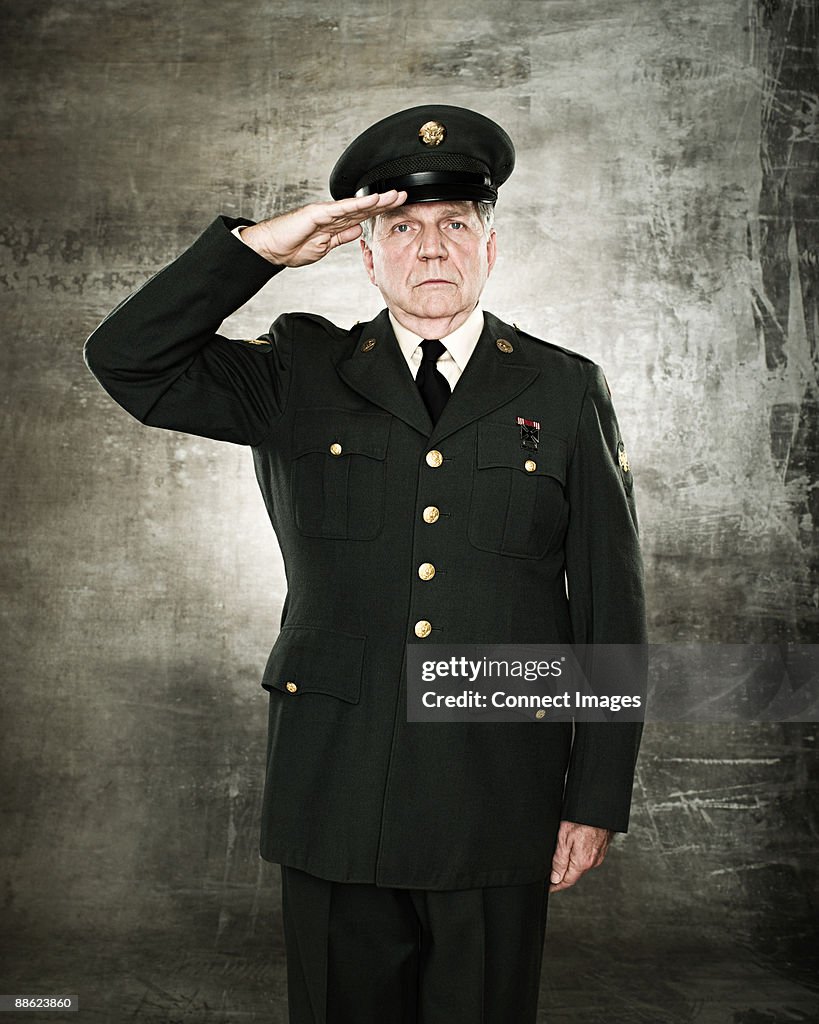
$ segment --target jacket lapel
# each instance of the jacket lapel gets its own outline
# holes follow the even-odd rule
[[[434,429],[429,415],[394,335],[387,310],[383,310],[375,319],[363,326],[352,355],[338,364],[338,373],[347,384],[371,402],[401,419],[430,440],[437,442],[508,402],[532,383],[541,372],[525,360],[520,342],[514,329],[489,313],[484,313],[484,329],[473,353]],[[512,345],[511,353],[498,347],[499,339]]]
[[[398,417],[425,436],[429,436],[432,429],[432,422],[393,332],[386,308],[373,321],[363,325],[353,354],[337,366],[338,373],[349,386],[371,402]]]

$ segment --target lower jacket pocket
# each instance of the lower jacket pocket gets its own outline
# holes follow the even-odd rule
[[[277,690],[296,698],[304,694],[314,693],[325,694],[350,703],[359,703],[366,637],[316,627],[302,626],[284,626],[269,656],[262,679],[262,686],[268,690]]]

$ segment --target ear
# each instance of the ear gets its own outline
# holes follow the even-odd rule
[[[366,270],[369,278],[372,284],[376,286],[376,281],[374,267],[373,255],[372,251],[362,237],[360,243],[363,261]]]
[[[496,260],[497,254],[496,233],[494,229],[491,232],[486,244],[487,246],[487,267],[488,265],[487,277],[491,272]]]

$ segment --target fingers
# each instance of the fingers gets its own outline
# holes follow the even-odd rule
[[[312,210],[315,223],[321,233],[315,237],[317,241],[325,239],[329,250],[359,238],[363,232],[361,226],[362,222],[384,211],[398,207],[405,202],[408,194],[404,191],[391,190],[384,193],[374,193],[370,196],[358,197],[322,204],[314,204]]]
[[[407,195],[405,191],[390,190],[384,193],[375,193],[362,197],[353,197],[332,202],[314,204],[312,209],[316,224],[330,229],[336,232],[357,224],[384,211],[398,207],[406,201]]]
[[[327,206],[334,207],[343,213],[355,213],[359,211],[365,211],[367,216],[371,216],[375,212],[379,212],[383,209],[401,205],[407,198],[407,192],[393,189],[383,193],[373,193],[369,195],[360,197],[353,197],[328,203]]]
[[[241,239],[270,262],[277,266],[300,267],[315,263],[336,247],[357,238],[362,234],[361,222],[381,212],[400,206],[408,198],[405,191],[391,191],[336,201],[309,204],[245,229]]]
[[[379,209],[394,208],[404,204],[408,195],[407,191],[394,189],[384,193],[376,193],[379,197],[379,202],[377,205]]]
[[[343,230],[335,233],[332,239],[332,245],[337,246],[350,242],[361,236],[363,232],[360,224],[355,224]]]

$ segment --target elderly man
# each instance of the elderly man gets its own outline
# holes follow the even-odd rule
[[[407,644],[640,643],[644,636],[642,580],[630,470],[602,371],[585,357],[537,339],[481,309],[480,297],[497,255],[492,207],[514,164],[513,144],[497,123],[462,108],[434,104],[402,111],[370,127],[347,148],[331,175],[332,202],[316,203],[260,223],[219,217],[186,252],[113,311],[86,343],[86,362],[110,395],[143,423],[249,445],[260,487],[283,553],[289,590],[262,684],[269,692],[269,727],[261,838],[261,856],[280,864],[292,1024],[524,1024],[535,1021],[548,894],[567,888],[603,859],[613,831],[626,831],[640,725],[537,720],[515,723],[406,721]],[[304,267],[359,239],[366,271],[387,306],[374,320],[345,330],[311,313],[282,314],[266,334],[246,342],[219,336],[220,323],[284,268]]]

